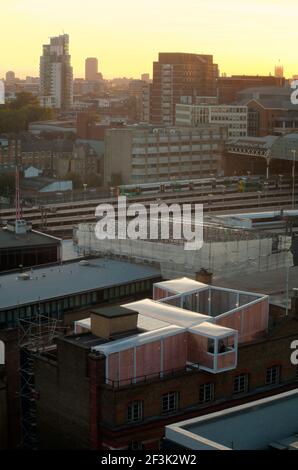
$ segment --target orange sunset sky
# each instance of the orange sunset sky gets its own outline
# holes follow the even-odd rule
[[[28,75],[38,76],[39,59],[42,49],[42,44],[48,42],[48,38],[64,32],[70,34],[70,47],[75,77],[84,77],[84,59],[89,56],[99,57],[101,71],[106,79],[118,76],[139,77],[142,72],[152,72],[152,63],[157,57],[159,51],[187,52],[213,54],[215,60],[219,65],[221,73],[234,74],[266,74],[274,72],[274,66],[280,59],[284,66],[287,78],[298,73],[297,53],[298,19],[298,0],[284,0],[280,1],[268,0],[149,0],[61,0],[0,0],[0,77],[4,76],[6,71],[13,70],[21,77]]]

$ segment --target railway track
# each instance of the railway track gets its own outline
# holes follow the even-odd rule
[[[161,202],[165,203],[169,205],[177,203],[182,204],[203,204],[205,213],[222,214],[237,212],[250,209],[261,210],[268,209],[273,210],[290,209],[292,204],[292,189],[290,188],[273,189],[269,189],[265,192],[252,192],[240,193],[233,190],[225,191],[219,189],[202,191],[192,191],[177,193],[163,193],[147,195],[134,196],[128,198],[128,203],[141,202],[148,208],[152,203]],[[36,230],[41,230],[54,235],[69,237],[72,236],[73,226],[83,222],[96,222],[95,211],[98,204],[105,203],[110,203],[115,209],[116,216],[117,214],[117,197],[102,199],[46,205],[41,207],[23,208],[23,217],[32,224],[32,228]],[[8,222],[14,220],[15,214],[13,209],[0,210],[0,220]],[[298,205],[298,187],[295,199],[295,205]]]

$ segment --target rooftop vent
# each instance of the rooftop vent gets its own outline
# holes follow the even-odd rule
[[[28,273],[21,273],[18,275],[18,279],[21,280],[30,280],[30,274]]]
[[[81,266],[89,266],[90,264],[91,263],[87,260],[82,260],[77,263]]]

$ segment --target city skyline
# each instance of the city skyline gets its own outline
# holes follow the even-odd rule
[[[3,0],[1,7],[2,24],[0,34],[1,43],[6,45],[2,52],[0,70],[1,78],[9,70],[14,70],[20,78],[30,75],[37,76],[39,59],[43,44],[48,43],[48,38],[65,32],[70,35],[70,48],[75,77],[84,77],[85,57],[97,57],[100,62],[100,70],[106,78],[123,76],[138,77],[145,72],[152,74],[152,64],[157,58],[159,52],[184,52],[213,54],[215,62],[219,64],[220,72],[228,74],[253,74],[266,75],[274,72],[274,66],[281,60],[287,77],[292,77],[297,71],[293,50],[298,6],[294,0],[286,0],[281,5],[271,0],[252,1],[249,3],[230,0],[224,3],[219,0],[209,3],[205,0],[185,0],[182,11],[181,3],[164,0],[162,5],[156,0],[148,4],[140,4],[133,0],[110,5],[102,5],[93,0],[85,0],[83,11],[80,2],[73,0],[65,0],[62,5],[56,0],[42,5],[35,0]],[[12,34],[12,18],[17,35]]]

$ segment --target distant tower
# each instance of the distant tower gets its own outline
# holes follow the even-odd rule
[[[278,78],[283,78],[284,76],[284,68],[282,64],[280,63],[280,59],[278,65],[275,66],[275,77]]]
[[[43,45],[43,54],[40,59],[40,101],[43,106],[66,110],[72,107],[73,103],[73,70],[71,66],[71,57],[69,54],[69,36],[65,34],[50,39],[50,44]]]
[[[7,83],[11,83],[15,82],[15,73],[12,71],[8,71],[6,74],[6,79],[5,79]]]
[[[85,80],[90,81],[94,81],[98,80],[98,59],[96,58],[87,58],[85,61]]]

